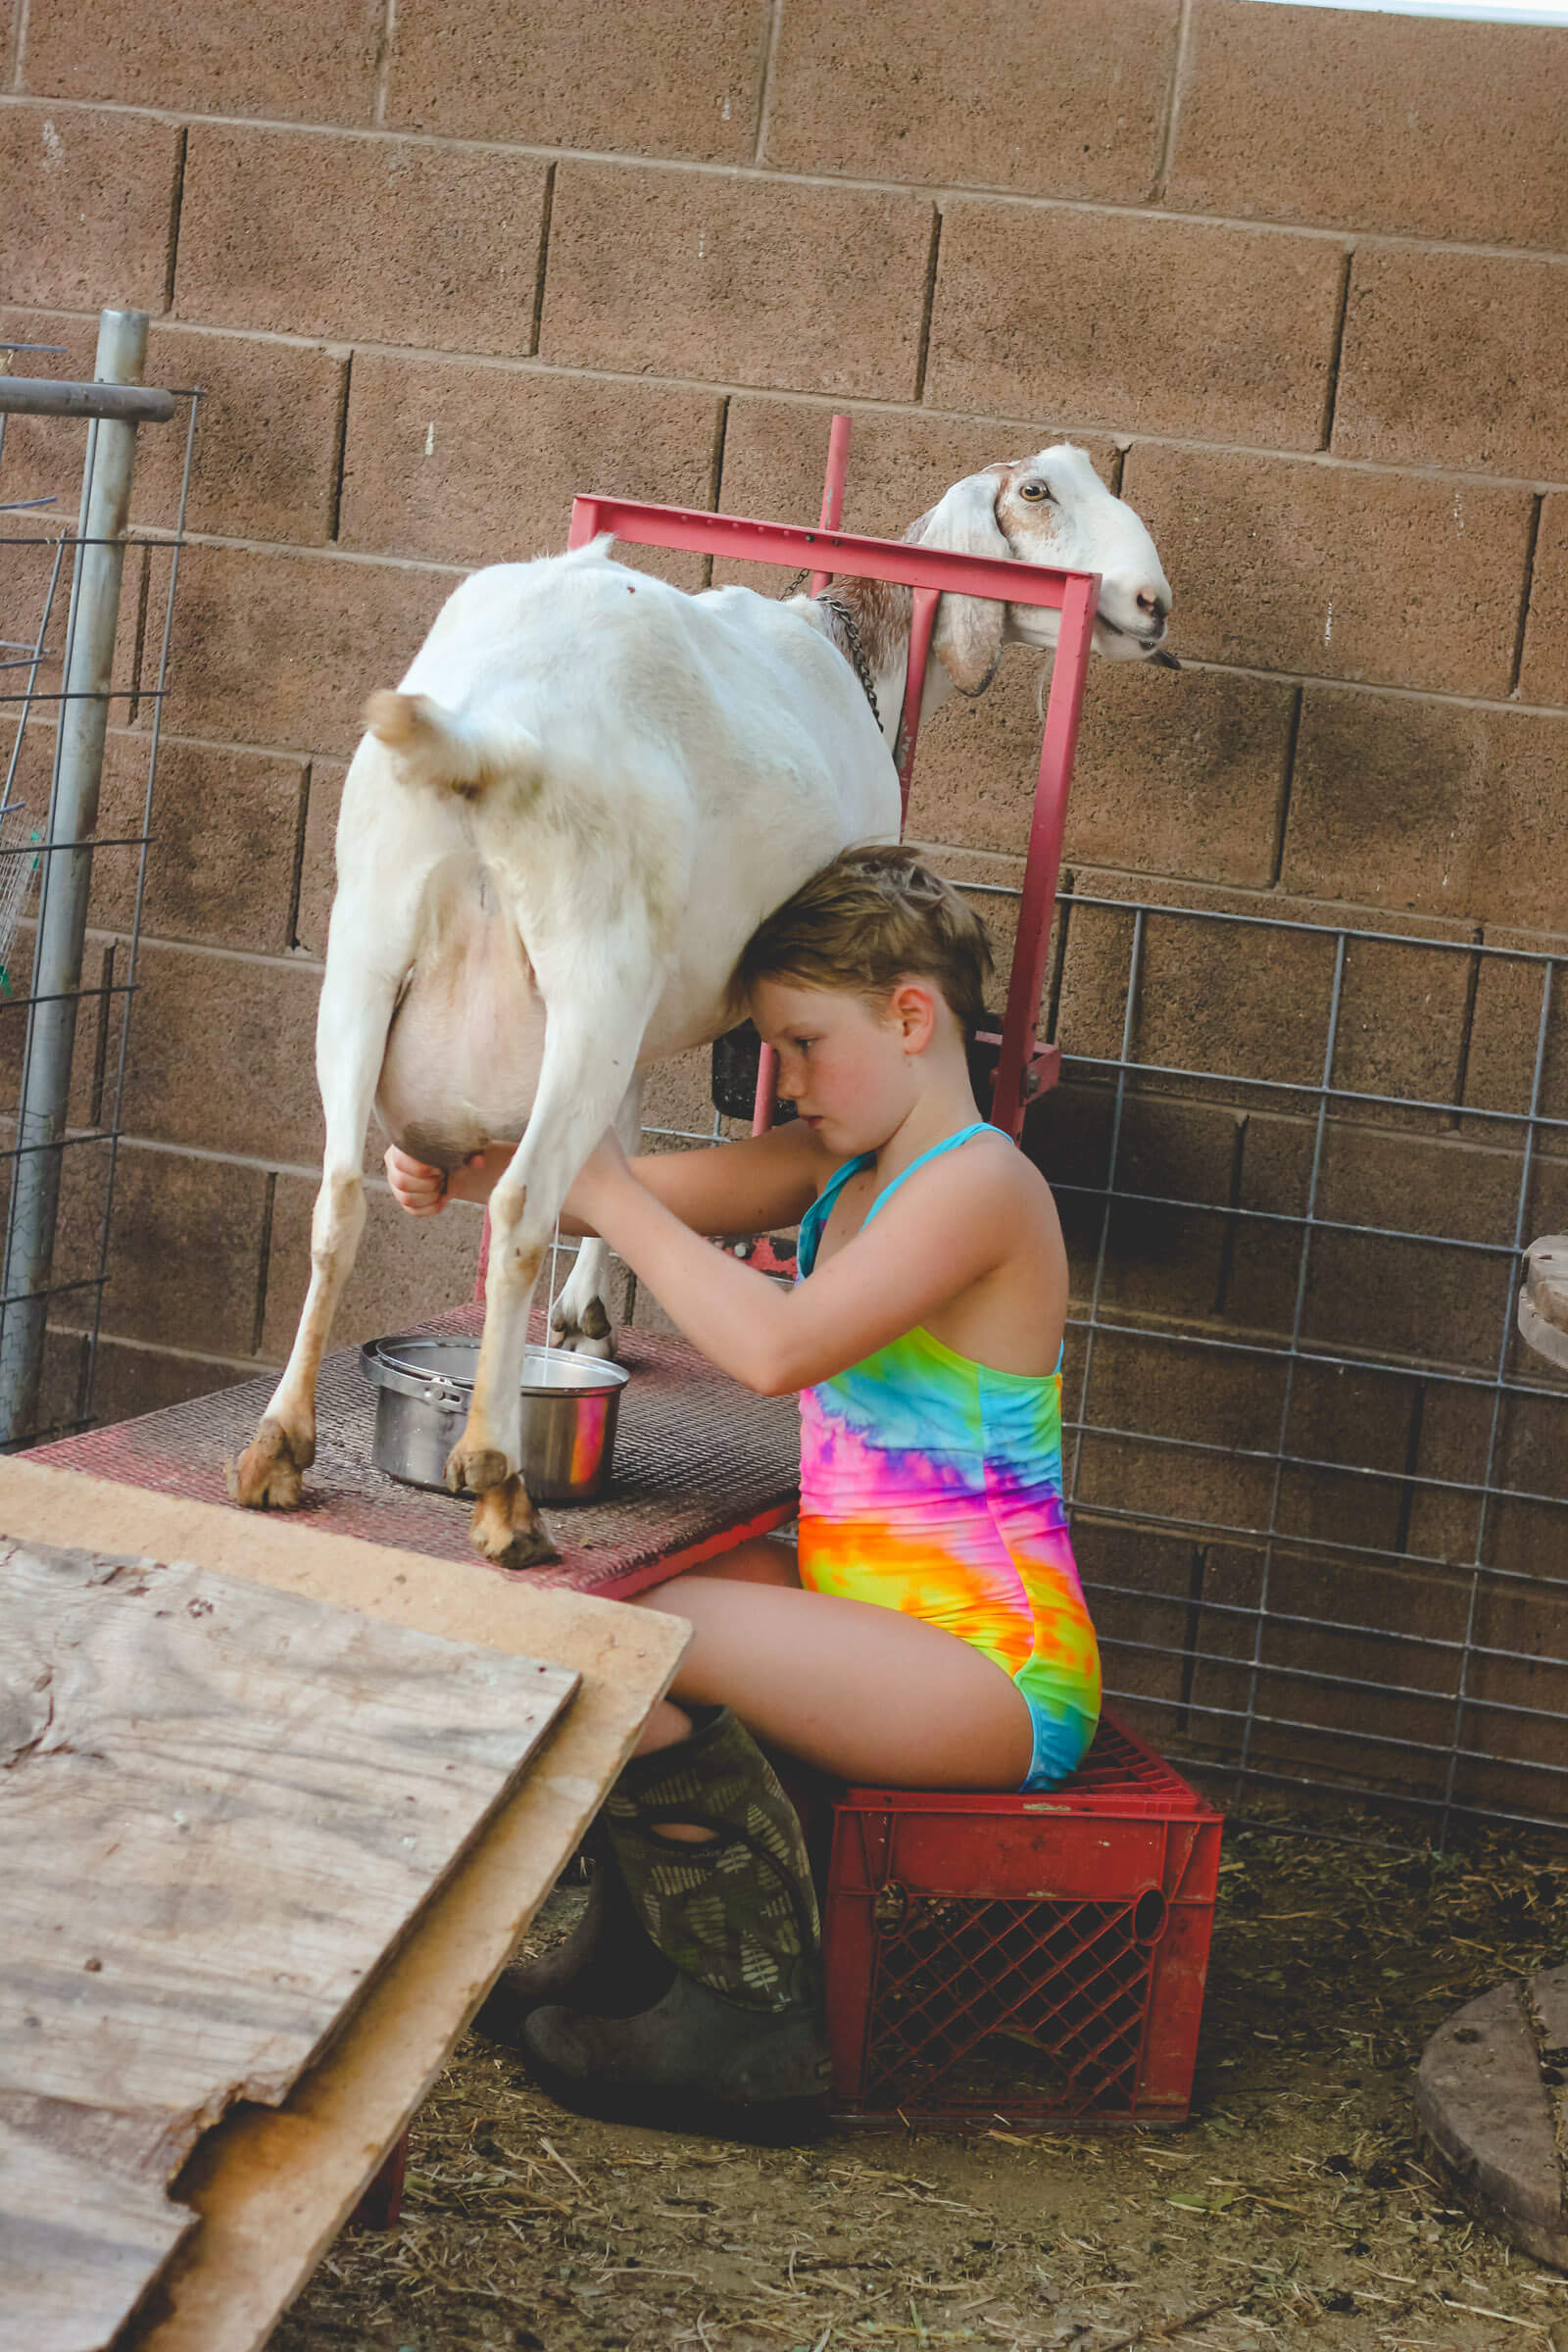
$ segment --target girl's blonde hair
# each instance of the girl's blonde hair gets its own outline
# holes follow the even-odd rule
[[[849,849],[822,869],[760,925],[743,954],[735,975],[738,988],[748,994],[761,980],[775,979],[822,989],[852,991],[881,1002],[903,978],[917,976],[934,982],[969,1039],[981,1022],[994,961],[981,924],[957,891],[900,844]]]

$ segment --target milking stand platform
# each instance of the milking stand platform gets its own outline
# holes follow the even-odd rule
[[[794,1398],[760,1398],[741,1389],[680,1341],[629,1329],[618,1338],[619,1360],[631,1376],[621,1397],[612,1488],[603,1500],[542,1509],[559,1562],[527,1571],[496,1571],[510,1582],[562,1587],[621,1598],[795,1516],[799,1454],[798,1414]],[[406,1485],[374,1467],[370,1449],[376,1394],[360,1370],[358,1349],[345,1349],[324,1359],[318,1392],[318,1452],[295,1522],[316,1532],[353,1537],[438,1557],[469,1561],[470,1501]],[[271,1375],[38,1449],[29,1459],[196,1501],[224,1502],[223,1467],[248,1446],[276,1382]],[[470,1302],[420,1327],[431,1334],[478,1334],[483,1303]],[[543,1345],[543,1317],[536,1316],[529,1336]]]

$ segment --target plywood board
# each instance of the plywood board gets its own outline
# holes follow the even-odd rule
[[[241,2105],[203,2138],[176,2185],[202,2225],[175,2253],[159,2281],[157,2310],[127,2331],[125,2352],[255,2352],[319,2258],[446,2059],[630,1749],[651,1706],[666,1688],[690,1634],[679,1619],[497,1578],[480,1564],[417,1558],[382,1545],[317,1534],[299,1523],[251,1516],[16,1461],[0,1461],[0,1525],[18,1536],[122,1545],[157,1555],[220,1560],[230,1573],[457,1640],[481,1641],[506,1653],[550,1658],[580,1673],[581,1687],[539,1760],[441,1888],[321,2058],[276,2110]]]
[[[171,2200],[165,2186],[176,2158],[158,2121],[0,2092],[0,2342],[24,2352],[89,2352],[109,2341],[180,2241],[199,2226],[195,2212]]]
[[[172,2171],[199,2134],[237,2099],[276,2101],[311,2063],[381,1959],[512,1786],[577,1682],[572,1670],[412,1630],[201,1566],[24,1541],[0,1541],[0,1878],[8,1887],[0,1942],[0,2088],[53,2103],[39,2118],[111,2110],[150,2120]],[[0,2347],[66,2352],[106,2340],[72,2300],[77,2286],[96,2309],[122,2283],[122,2319],[180,2233],[178,2218],[159,2220],[154,2185],[105,2169],[89,2196],[90,2156],[38,2134],[13,2103],[0,2156]],[[34,2255],[46,2181],[88,2213],[78,2263],[39,2267]]]

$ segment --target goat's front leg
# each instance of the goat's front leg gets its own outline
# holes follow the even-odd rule
[[[491,1229],[484,1330],[468,1419],[447,1464],[447,1483],[455,1493],[466,1487],[477,1495],[469,1532],[476,1548],[495,1564],[514,1569],[533,1566],[553,1556],[548,1535],[521,1479],[521,1383],[528,1312],[543,1258],[570,1184],[613,1117],[626,1093],[653,997],[642,976],[612,992],[581,966],[554,974],[537,951],[535,958],[547,1006],[546,1042],[538,1091],[523,1141],[490,1199]]]
[[[247,1508],[293,1508],[301,1501],[303,1475],[315,1459],[317,1380],[334,1313],[353,1266],[366,1216],[362,1164],[365,1139],[395,1003],[395,985],[340,959],[335,968],[329,953],[318,1022],[318,1079],[325,1115],[323,1172],[312,1221],[312,1274],[302,1316],[288,1363],[252,1442],[238,1460],[223,1467],[229,1496]]]
[[[615,1355],[615,1334],[608,1308],[610,1248],[602,1239],[594,1238],[581,1242],[572,1267],[556,1302],[551,1316],[550,1341],[559,1348],[603,1359]],[[634,1078],[612,1122],[617,1136],[629,1158],[635,1154],[641,1138],[641,1074]]]

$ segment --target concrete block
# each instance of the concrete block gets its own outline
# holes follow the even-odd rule
[[[1416,2077],[1414,2103],[1418,2129],[1453,2173],[1463,2194],[1487,2222],[1538,2258],[1560,2268],[1568,2267],[1568,2227],[1564,2220],[1564,2180],[1557,2143],[1555,2112],[1541,2073],[1541,2061],[1521,1980],[1508,1980],[1456,2011],[1427,2043]]]
[[[1175,1333],[1102,1333],[1096,1339],[1087,1378],[1084,1438],[1074,1497],[1080,1508],[1106,1505],[1158,1518],[1244,1528],[1266,1523],[1283,1394],[1284,1366],[1263,1357],[1223,1354],[1194,1345]]]
[[[322,1129],[314,1072],[314,1032],[319,973],[312,967],[155,944],[142,951],[125,1093],[139,1132],[150,1139],[295,1166],[319,1164]]]
[[[185,321],[521,357],[530,345],[547,166],[520,155],[387,137],[356,138],[201,123],[190,129],[180,224],[174,314]]]
[[[1469,983],[1468,959],[1447,947],[1466,936],[1458,927],[1274,895],[1268,898],[1079,868],[1073,879],[1057,1029],[1065,1054],[1114,1062],[1121,1054],[1132,960],[1135,903],[1148,906],[1128,1056],[1167,1093],[1194,1091],[1257,1112],[1305,1110],[1313,1098],[1281,1089],[1315,1090],[1323,1081],[1336,955],[1332,929],[1409,931],[1411,946],[1350,940],[1347,950],[1331,1080],[1347,1091],[1400,1097],[1414,1103],[1450,1102],[1455,1097]],[[1355,1115],[1425,1125],[1434,1113],[1360,1105]]]
[[[1252,1663],[1258,1640],[1255,1614],[1261,1589],[1261,1555],[1250,1547],[1198,1535],[1193,1538],[1194,1600],[1186,1641],[1192,1659],[1187,1676],[1188,1731],[1207,1755],[1234,1755],[1243,1744],[1250,1702],[1255,1696]]]
[[[1326,464],[1139,444],[1129,453],[1124,490],[1153,532],[1169,576],[1179,583],[1177,637],[1182,654],[1214,662],[1501,698],[1510,684],[1533,499],[1527,490],[1376,473]]]
[[[92,1420],[107,1426],[233,1386],[246,1375],[237,1367],[220,1359],[141,1347],[106,1337],[99,1346],[92,1390]]]
[[[1140,1717],[1141,1728],[1153,1738],[1178,1736],[1190,1728],[1184,1701],[1192,1671],[1185,1655],[1194,1614],[1195,1549],[1186,1540],[1077,1513],[1073,1525],[1074,1552],[1100,1644],[1104,1683],[1119,1697],[1135,1695],[1155,1710],[1152,1717]]]
[[[302,761],[186,743],[166,735],[160,744],[141,926],[147,935],[277,954],[287,951],[304,773]],[[95,838],[109,845],[94,854],[89,920],[98,932],[128,933],[132,923],[145,806],[149,745],[146,735],[113,728],[106,743]],[[32,810],[46,810],[55,744],[53,727],[29,727],[17,769],[15,789]]]
[[[92,310],[111,305],[165,311],[172,216],[185,132],[173,123],[127,113],[11,104],[0,110],[0,185],[6,189],[6,301]]]
[[[1066,857],[1073,861],[1258,886],[1271,880],[1295,697],[1292,688],[1213,670],[1181,676],[1138,665],[1094,665],[1086,693],[1068,807]],[[1023,856],[1027,848],[1040,755],[1042,664],[1022,648],[1009,649],[997,680],[977,703],[952,697],[923,728],[910,801],[909,828],[920,837]]]
[[[1240,1122],[1230,1110],[1145,1094],[1126,1098],[1111,1161],[1114,1098],[1109,1088],[1073,1085],[1055,1089],[1039,1109],[1039,1163],[1053,1186],[1069,1250],[1071,1297],[1082,1305],[1094,1296],[1102,1231],[1105,1234],[1105,1260],[1100,1279],[1101,1310],[1118,1316],[1125,1311],[1200,1319],[1215,1314],[1221,1301],[1231,1200],[1239,1153]]]
[[[304,0],[271,0],[264,11],[232,11],[184,0],[148,12],[106,12],[83,0],[30,0],[24,59],[24,86],[39,95],[228,116],[252,116],[368,124],[372,119],[381,11],[375,0],[352,0],[327,10]]]
[[[1465,1745],[1478,1747],[1499,1760],[1535,1767],[1540,1788],[1556,1800],[1537,1810],[1568,1811],[1568,1664],[1564,1660],[1560,1581],[1555,1578],[1544,1592],[1514,1583],[1498,1586],[1485,1579],[1478,1601],[1474,1634],[1475,1653],[1468,1662],[1462,1739]],[[1559,1546],[1568,1528],[1568,1503],[1555,1514]]]
[[[148,379],[171,385],[196,385],[201,391],[187,521],[193,530],[305,546],[324,544],[332,537],[347,363],[343,355],[306,345],[203,333],[167,324],[149,337]],[[184,451],[185,414],[182,406],[167,429],[141,435],[135,512],[149,521],[173,521]]]
[[[1555,952],[1568,953],[1568,942],[1559,935],[1487,925],[1483,942],[1488,949],[1518,951],[1518,958],[1501,953],[1479,957],[1469,1050],[1465,1069],[1464,1102],[1478,1112],[1490,1109],[1523,1116],[1535,1110],[1546,1118],[1568,1123],[1568,990],[1563,967],[1544,960]],[[1513,1120],[1490,1122],[1479,1117],[1464,1122],[1467,1134],[1504,1146],[1523,1132]],[[1537,1150],[1553,1158],[1568,1154],[1568,1125],[1539,1128]]]
[[[314,959],[324,959],[331,905],[335,890],[334,841],[347,766],[335,761],[317,758],[309,765],[303,851],[292,945]]]
[[[1061,416],[1121,429],[1239,440],[1288,449],[1313,449],[1320,439],[1345,262],[1334,242],[1204,223],[1045,207],[1029,211],[963,198],[946,207],[925,392],[934,405],[1021,416]]]
[[[1440,1758],[1449,1707],[1423,1687],[1426,1653],[1406,1652],[1398,1643],[1344,1633],[1347,1567],[1342,1557],[1319,1560],[1276,1547],[1264,1570],[1265,1554],[1238,1545],[1205,1546],[1200,1638],[1205,1655],[1194,1671],[1192,1692],[1195,1720],[1200,1708],[1215,1708],[1234,1745],[1246,1735],[1253,1767],[1351,1780],[1358,1786],[1397,1792],[1441,1792],[1446,1763]],[[1397,1597],[1397,1574],[1358,1564],[1354,1569],[1356,1605],[1360,1609],[1364,1579],[1367,1623],[1420,1612],[1421,1587],[1411,1578],[1406,1607]],[[1410,1742],[1440,1749],[1436,1757],[1411,1752]]]
[[[154,796],[142,929],[153,937],[274,954],[287,953],[305,770],[300,760],[166,739],[161,743]],[[99,813],[99,834],[131,836],[142,829],[146,741],[120,734],[112,739]],[[95,867],[91,921],[101,930],[128,931],[133,911],[136,851],[100,852]]]
[[[371,690],[394,685],[407,668],[436,612],[457,583],[452,573],[366,562],[198,545],[186,549],[179,573],[166,724],[181,734],[216,740],[350,755],[360,739],[363,706]]]
[[[993,973],[987,993],[989,1006],[1000,1019],[1009,993],[1016,937],[1019,888],[1023,877],[1020,860],[946,846],[920,845],[933,868],[958,887],[983,928],[993,958]],[[1057,953],[1054,922],[1045,961],[1037,1020],[1040,1034],[1045,1036],[1053,974]],[[918,835],[910,831],[909,840],[918,843]]]
[[[467,0],[404,0],[395,19],[385,118],[391,125],[461,136],[731,164],[751,162],[769,28],[767,0],[609,0],[596,11],[587,37],[581,19],[537,0],[502,0],[500,7]]]
[[[685,1138],[707,1139],[712,1133],[713,1113],[710,1085],[710,1049],[705,1045],[645,1066],[642,1117],[645,1130],[666,1130],[683,1140],[675,1148],[685,1148]]]
[[[1281,879],[1286,889],[1431,914],[1546,929],[1563,917],[1562,874],[1568,864],[1568,811],[1557,784],[1568,744],[1568,720],[1523,712],[1346,692],[1310,684],[1304,693]]]
[[[1489,1384],[1494,1365],[1466,1380],[1433,1380],[1423,1383],[1421,1418],[1406,1546],[1411,1555],[1450,1563],[1460,1572],[1474,1565],[1480,1527],[1480,1488],[1496,1482],[1498,1456],[1494,1442],[1494,1397]],[[1497,1505],[1488,1504],[1488,1522],[1494,1522]]]
[[[913,197],[572,162],[557,167],[539,354],[551,364],[894,400],[914,397],[933,210]]]
[[[426,1318],[462,1303],[473,1295],[483,1212],[469,1203],[452,1202],[434,1219],[408,1218],[381,1182],[367,1188],[368,1216],[355,1266],[333,1324],[331,1344],[338,1348],[410,1330]],[[273,1199],[261,1352],[276,1360],[285,1359],[292,1345],[310,1277],[310,1224],[317,1189],[315,1182],[286,1172],[277,1176]]]
[[[1443,466],[1559,480],[1568,472],[1568,422],[1555,390],[1568,367],[1568,307],[1563,304],[1561,270],[1555,264],[1371,243],[1358,245],[1353,259],[1331,442],[1336,455]]]
[[[1177,210],[1558,249],[1568,242],[1568,157],[1562,130],[1568,108],[1568,48],[1547,27],[1421,20],[1294,7],[1258,20],[1245,0],[1199,0],[1192,17],[1166,201]]]
[[[1306,1363],[1297,1369],[1281,1451],[1309,1467],[1287,1467],[1282,1476],[1276,1526],[1294,1537],[1398,1552],[1406,1498],[1405,1478],[1414,1439],[1415,1381],[1405,1374]],[[1336,1603],[1332,1579],[1319,1584],[1311,1606],[1304,1598],[1280,1603],[1332,1622],[1348,1614],[1365,1623],[1358,1565],[1356,1598],[1348,1610],[1342,1583]],[[1369,1670],[1385,1676],[1392,1670],[1384,1659]],[[1356,1674],[1353,1662],[1331,1670]]]
[[[246,1356],[253,1348],[261,1272],[267,1178],[262,1170],[125,1144],[117,1154],[103,1329],[142,1344],[171,1346]],[[95,1264],[101,1217],[101,1188],[84,1152],[71,1152],[62,1189],[62,1246]],[[74,1315],[63,1300],[57,1312],[62,1321],[91,1324],[91,1296],[83,1292]]]
[[[347,547],[472,564],[519,561],[564,549],[573,494],[595,489],[685,508],[710,507],[721,404],[710,394],[564,374],[457,363],[411,361],[363,354],[355,356],[345,450],[340,542]],[[702,558],[625,545],[616,558],[693,589],[702,585]]]
[[[1046,194],[1133,204],[1149,200],[1157,174],[1168,85],[1174,69],[1178,13],[1174,0],[1101,0],[1048,20],[1023,0],[986,0],[961,15],[934,0],[894,0],[872,12],[848,12],[826,0],[794,0],[781,21],[767,121],[765,160],[783,170],[938,184],[989,184],[1019,194]]]
[[[309,545],[331,537],[346,360],[307,346],[193,331],[159,322],[150,331],[145,380],[170,387],[199,386],[202,393],[187,517],[191,529]],[[6,435],[5,481],[7,499],[63,493],[64,478],[81,469],[82,429],[45,418],[13,418]],[[139,431],[133,488],[132,519],[169,528],[176,519],[188,413],[181,403],[172,421]],[[60,356],[30,355],[24,365],[28,374],[82,381],[92,376],[97,322],[74,316],[0,309],[0,333],[65,346]]]
[[[1469,1145],[1457,1137],[1436,1138],[1332,1123],[1325,1135],[1317,1214],[1338,1225],[1379,1228],[1384,1232],[1327,1232],[1313,1239],[1303,1323],[1304,1336],[1321,1346],[1482,1367],[1495,1366],[1511,1317],[1515,1271],[1511,1256],[1443,1246],[1452,1240],[1504,1246],[1511,1242],[1521,1168],[1517,1156]],[[1388,1229],[1434,1237],[1432,1241],[1386,1239]]]
[[[1559,492],[1544,499],[1534,561],[1529,610],[1519,682],[1519,697],[1529,703],[1568,704],[1568,494]]]

